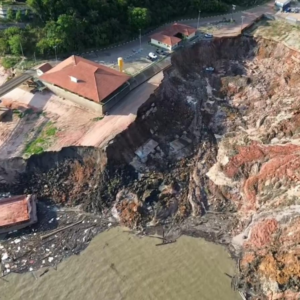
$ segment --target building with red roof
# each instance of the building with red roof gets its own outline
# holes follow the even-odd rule
[[[190,39],[195,36],[195,34],[197,30],[194,28],[190,26],[182,24],[174,23],[174,24],[168,27],[162,31],[154,34],[150,37],[151,39],[151,43],[156,46],[170,50],[172,50],[177,47],[180,42],[185,38]]]
[[[108,67],[96,63],[77,56],[73,55],[41,75],[39,79],[53,92],[62,97],[73,101],[82,106],[104,113],[114,104],[119,97],[115,97],[125,90],[129,90],[129,86],[128,81],[131,77],[126,74],[120,72]]]

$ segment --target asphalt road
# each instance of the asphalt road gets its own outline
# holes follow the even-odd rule
[[[2,85],[0,87],[0,97],[1,97],[6,94],[20,85],[24,82],[28,80],[33,76],[32,72],[26,72],[19,76],[9,80]]]
[[[135,60],[138,63],[141,59],[147,57],[147,52],[146,54],[142,52],[136,53],[135,51],[141,48],[146,50],[150,47],[148,43],[151,35],[164,29],[167,26],[163,26],[149,34],[142,37],[141,41],[141,45],[137,35],[137,39],[133,41],[121,44],[122,45],[112,48],[108,48],[104,50],[96,51],[91,51],[84,53],[78,54],[91,60],[103,63],[104,62],[109,64],[117,63],[118,57],[123,57],[125,63],[130,61],[133,64]],[[242,26],[244,29],[250,23],[264,13],[274,13],[274,0],[266,4],[241,12],[236,12],[232,14],[222,15],[213,17],[209,17],[201,19],[200,18],[199,27],[222,20],[224,17],[228,19],[232,17],[236,20],[235,26],[231,26],[223,29],[227,33],[223,35],[230,34],[240,32]],[[182,21],[178,20],[178,22],[195,27],[197,27],[198,23],[197,19],[193,20]]]

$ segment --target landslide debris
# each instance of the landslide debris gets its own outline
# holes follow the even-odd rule
[[[232,284],[250,299],[298,299],[300,283],[300,255],[299,250],[300,238],[299,173],[299,124],[300,54],[279,43],[259,38],[241,36],[203,41],[175,53],[172,58],[172,67],[166,70],[162,84],[139,110],[136,120],[103,149],[73,147],[64,149],[57,153],[42,153],[21,164],[23,169],[13,190],[8,184],[2,184],[2,188],[23,192],[37,193],[40,199],[51,199],[54,203],[69,206],[79,205],[86,211],[106,215],[110,212],[119,223],[146,233],[159,228],[172,239],[184,234],[205,238],[228,246],[233,254],[238,258],[239,271]],[[1,171],[10,175],[7,164],[1,163]],[[215,72],[206,72],[205,67],[213,67]]]

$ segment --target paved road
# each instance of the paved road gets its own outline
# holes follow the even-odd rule
[[[138,53],[134,53],[133,50],[138,50],[140,46],[139,40],[132,41],[115,48],[92,52],[87,54],[82,54],[82,56],[97,62],[110,64],[117,63],[118,57],[124,57],[125,62],[140,63],[141,59],[146,57],[149,46],[148,42],[152,34],[159,31],[163,30],[164,26],[151,33],[142,37],[141,42],[141,46],[145,51]],[[231,25],[223,29],[227,32],[224,35],[235,33],[241,30],[242,24],[244,29],[247,25],[260,16],[265,13],[274,13],[274,1],[265,4],[248,10],[243,12],[237,12],[233,14],[229,14],[221,16],[211,17],[200,19],[199,27],[207,24],[222,20],[223,17],[230,18],[232,15],[236,22],[235,26]],[[189,25],[197,28],[197,20],[190,20],[188,21],[178,21],[181,23]],[[243,17],[243,25],[242,22],[242,15]],[[138,32],[137,35],[138,38]]]
[[[24,82],[28,80],[33,76],[32,72],[26,72],[19,76],[9,80],[2,85],[0,87],[0,97],[1,97],[14,89],[20,85]]]

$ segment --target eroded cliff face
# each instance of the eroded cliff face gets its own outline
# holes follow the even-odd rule
[[[235,282],[236,287],[246,292],[250,298],[257,299],[263,295],[273,299],[296,299],[300,282],[300,253],[299,249],[300,237],[299,173],[299,112],[300,54],[274,42],[246,37],[237,37],[201,42],[174,54],[172,58],[172,67],[166,70],[162,84],[139,110],[136,120],[128,129],[120,134],[103,149],[73,147],[64,149],[57,153],[47,153],[32,157],[27,161],[14,161],[22,170],[17,183],[12,189],[8,184],[2,186],[15,193],[28,192],[37,193],[40,199],[47,198],[57,203],[72,206],[80,204],[85,210],[99,213],[111,210],[113,216],[122,224],[143,230],[159,224],[163,225],[168,234],[188,234],[202,237],[228,245],[233,253],[239,256],[239,275]],[[8,171],[7,164],[1,163],[2,177],[16,175]],[[205,71],[205,67],[215,67],[214,72]]]

